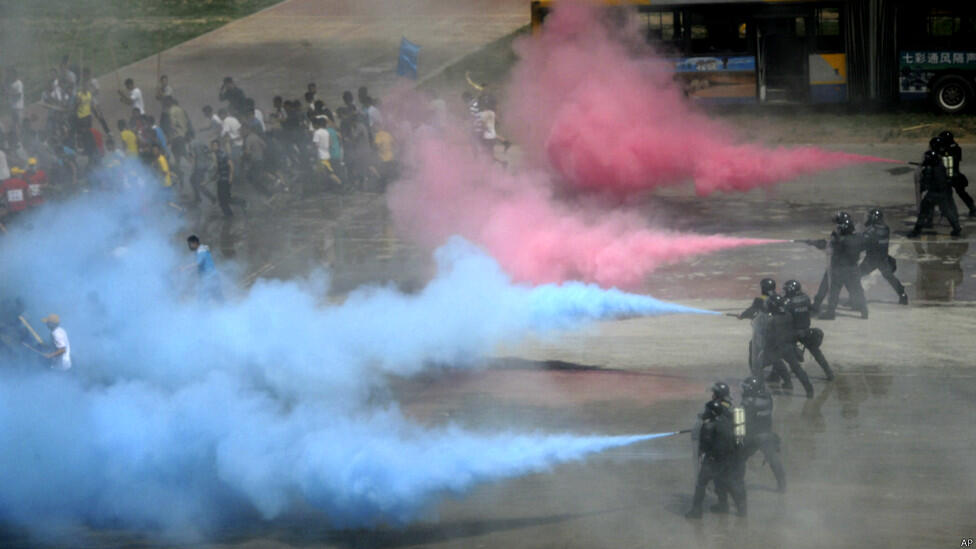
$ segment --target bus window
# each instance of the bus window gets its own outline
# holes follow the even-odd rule
[[[662,40],[672,42],[676,40],[675,25],[675,18],[673,12],[661,12],[662,36]]]
[[[688,14],[690,24],[688,28],[690,50],[691,54],[714,54],[718,53],[729,54],[748,53],[750,50],[746,23],[744,17],[722,12],[712,13],[707,12]]]
[[[935,37],[950,37],[954,35],[961,26],[961,18],[944,13],[931,13],[927,19],[928,35]]]
[[[839,8],[818,8],[816,11],[816,38],[815,43],[816,51],[823,53],[839,52],[843,51],[840,22],[840,12]]]
[[[663,38],[663,33],[661,17],[663,13],[659,12],[646,12],[644,16],[647,32],[647,39],[650,41],[661,41]]]
[[[676,30],[675,23],[676,19],[673,11],[650,10],[641,12],[642,22],[646,24],[646,36],[648,41],[658,47],[669,51],[682,49],[677,42],[682,34]]]

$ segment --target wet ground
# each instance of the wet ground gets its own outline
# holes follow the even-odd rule
[[[917,242],[894,236],[891,246],[912,305],[898,307],[894,293],[876,274],[866,282],[872,317],[865,321],[843,312],[836,321],[819,323],[826,333],[824,351],[839,372],[836,381],[826,383],[812,364],[816,398],[776,394],[775,429],[782,438],[789,485],[786,494],[775,494],[772,474],[755,456],[747,473],[749,518],[709,515],[697,523],[684,519],[693,485],[689,439],[679,436],[627,447],[538,474],[482,486],[465,495],[445,497],[424,520],[404,527],[349,531],[331,528],[325,518],[308,509],[274,521],[231,525],[193,547],[481,548],[768,547],[958,547],[962,539],[976,536],[976,475],[973,471],[976,332],[976,260],[970,246],[976,234],[976,221],[965,221],[963,238],[951,239],[944,223]],[[749,323],[719,316],[636,319],[600,323],[560,338],[531,336],[526,342],[501,349],[479,369],[392,380],[392,395],[415,420],[432,425],[452,421],[471,429],[616,434],[670,431],[691,426],[712,382],[721,378],[737,388],[744,372]],[[398,238],[380,193],[320,194],[302,198],[283,196],[269,203],[241,188],[253,203],[247,214],[225,220],[214,207],[188,210],[185,227],[209,242],[222,269],[235,261],[243,288],[260,277],[292,278],[322,267],[332,272],[336,297],[362,283],[394,283],[407,290],[419,287],[432,273],[427,253]],[[907,232],[914,202],[911,173],[889,174],[894,165],[872,164],[807,177],[766,191],[698,198],[685,187],[658,193],[640,206],[650,220],[679,229],[778,239],[826,237],[833,212],[844,207],[859,221],[869,207],[883,207],[896,234]],[[801,244],[784,243],[717,253],[668,266],[649,276],[642,292],[720,311],[738,311],[747,306],[761,277],[796,278],[809,288],[818,282],[826,262],[822,253]],[[96,532],[79,543],[93,547],[167,546],[122,532]],[[185,68],[166,69],[178,87],[180,77],[201,73],[208,39],[189,43]],[[837,147],[906,161],[918,159],[921,145]],[[223,60],[238,59],[241,51],[228,43],[253,39],[254,21],[243,20],[217,48]],[[277,74],[263,68],[274,61],[255,57],[253,73],[238,67],[225,71],[242,77],[246,88]],[[310,15],[314,2],[293,2],[278,9],[289,26]],[[334,27],[329,44],[341,44],[369,26],[360,21],[360,27]],[[280,81],[300,87],[306,76],[281,72]],[[375,52],[376,66],[387,62],[386,42]],[[7,546],[30,546],[14,537],[5,541]],[[376,31],[397,42],[390,27]],[[339,79],[336,90],[356,81]]]
[[[789,485],[787,494],[775,494],[772,474],[757,456],[748,469],[750,518],[708,515],[699,523],[683,519],[693,487],[689,440],[683,436],[657,440],[613,451],[545,473],[483,486],[464,496],[446,496],[424,521],[401,528],[334,530],[314,511],[228,529],[207,547],[730,547],[862,547],[879,544],[896,547],[936,547],[956,544],[976,531],[976,475],[972,469],[976,347],[974,306],[976,263],[969,247],[976,223],[967,219],[963,238],[950,238],[944,223],[915,242],[901,236],[910,227],[913,196],[911,173],[889,174],[893,165],[875,164],[847,168],[784,184],[773,190],[699,198],[686,189],[672,189],[648,198],[641,208],[655,221],[681,229],[778,239],[825,237],[834,211],[847,208],[858,221],[873,205],[884,208],[895,233],[891,247],[913,304],[898,307],[894,293],[877,274],[865,280],[872,314],[867,322],[844,310],[836,321],[819,323],[826,333],[825,351],[839,375],[828,384],[812,361],[807,363],[816,387],[815,399],[777,393],[775,428],[782,438]],[[744,372],[749,323],[723,316],[638,319],[599,323],[564,337],[533,336],[519,345],[501,349],[478,370],[436,373],[393,381],[393,397],[420,423],[454,422],[472,429],[617,434],[670,431],[690,426],[711,382],[721,378],[737,388]],[[427,253],[397,238],[381,193],[352,193],[281,199],[269,205],[253,197],[249,214],[225,221],[212,207],[187,212],[187,227],[215,244],[219,260],[240,262],[244,287],[258,277],[293,277],[320,266],[333,272],[336,296],[359,284],[392,282],[409,291],[421,285],[432,273]],[[761,277],[794,278],[813,288],[823,271],[824,254],[803,244],[781,243],[708,255],[665,267],[648,277],[644,292],[721,312],[745,308]],[[917,156],[917,146],[851,147],[844,150],[909,160]]]

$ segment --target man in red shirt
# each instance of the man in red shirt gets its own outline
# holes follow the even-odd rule
[[[37,168],[37,162],[36,158],[29,158],[27,172],[25,176],[29,186],[28,199],[28,206],[32,208],[40,205],[44,203],[44,199],[43,194],[48,182],[47,176],[45,172]]]
[[[27,200],[29,189],[27,181],[23,177],[24,171],[18,168],[11,168],[11,177],[0,184],[0,194],[6,202],[8,214],[14,214],[28,209],[28,202]]]

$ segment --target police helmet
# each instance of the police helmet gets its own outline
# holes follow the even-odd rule
[[[750,395],[762,392],[763,384],[759,377],[751,376],[743,380],[741,385],[742,393],[745,395]]]
[[[712,400],[707,402],[705,406],[705,411],[703,415],[703,419],[714,418],[719,417],[726,412],[726,408],[720,401]]]
[[[943,151],[946,145],[945,141],[940,137],[935,137],[930,140],[929,145],[931,151],[939,152]]]
[[[785,294],[790,297],[798,294],[802,289],[801,284],[796,280],[788,280],[783,286]]]
[[[769,298],[768,303],[770,312],[777,313],[781,313],[785,312],[785,297],[778,295],[774,295]]]
[[[868,225],[872,225],[881,222],[883,219],[883,212],[879,208],[875,208],[870,210],[867,216],[866,223]]]
[[[927,150],[924,155],[923,165],[935,165],[939,164],[939,158],[938,153],[934,150]]]
[[[722,382],[715,382],[710,389],[713,394],[713,398],[718,400],[727,399],[730,397],[730,387],[726,383]]]
[[[855,233],[855,228],[854,223],[850,220],[846,220],[839,224],[838,227],[840,234],[845,235],[849,235]]]
[[[952,132],[948,130],[944,130],[938,134],[938,138],[940,138],[946,145],[950,144],[954,142],[954,136]]]
[[[839,224],[846,220],[850,220],[851,218],[849,213],[845,211],[838,211],[833,218],[834,223]]]
[[[763,278],[760,282],[760,287],[762,295],[767,295],[775,292],[776,287],[776,283],[773,279],[767,278]]]

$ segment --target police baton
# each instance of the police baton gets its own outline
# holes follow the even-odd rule
[[[735,313],[725,313],[725,316],[727,316],[735,318],[740,319],[739,315]]]

